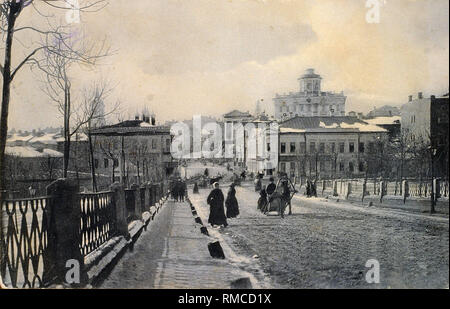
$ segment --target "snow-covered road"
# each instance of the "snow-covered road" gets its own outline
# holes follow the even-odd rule
[[[236,188],[241,214],[239,218],[229,220],[230,226],[221,232],[230,247],[239,254],[249,257],[256,255],[264,271],[276,284],[290,288],[449,288],[449,218],[433,217],[423,214],[414,214],[391,210],[359,207],[345,203],[339,203],[313,198],[309,199],[299,196],[293,198],[293,214],[283,219],[276,216],[264,216],[256,210],[258,196],[251,185]],[[369,269],[364,266],[369,259],[376,259],[380,265],[380,284],[370,284],[365,281],[365,274]],[[204,189],[194,197],[190,189],[189,193],[196,202],[196,207],[201,207],[204,211],[208,211],[205,199],[210,190]],[[224,195],[229,189],[223,186]]]

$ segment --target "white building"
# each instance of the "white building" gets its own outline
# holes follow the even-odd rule
[[[330,92],[322,92],[321,85],[322,77],[314,72],[314,69],[307,69],[304,75],[303,75],[298,79],[300,88],[300,92],[291,92],[288,94],[281,95],[277,94],[273,100],[275,111],[275,119],[284,120],[298,116],[345,116],[345,108],[346,96],[344,96],[343,92],[338,93]]]

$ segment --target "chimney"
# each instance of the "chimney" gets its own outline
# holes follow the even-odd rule
[[[414,96],[410,95],[408,97],[408,102],[411,102],[412,101],[412,97]]]
[[[151,125],[155,125],[155,117],[153,114],[151,117]]]
[[[424,93],[420,92],[418,94],[418,99],[423,99],[423,94]]]

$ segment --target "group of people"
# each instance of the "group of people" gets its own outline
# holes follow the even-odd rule
[[[174,201],[183,202],[185,199],[187,187],[185,182],[180,179],[182,178],[179,178],[177,179],[171,183],[171,196]]]
[[[222,191],[218,182],[213,183],[213,189],[210,193],[207,198],[207,202],[210,207],[210,214],[207,222],[214,226],[221,226],[226,227],[228,226],[227,219],[234,218],[239,215],[239,211],[238,202],[236,196],[236,191],[234,182],[231,184],[229,190],[227,194],[227,198],[225,199]],[[224,211],[226,206],[226,212]]]
[[[258,202],[257,208],[264,214],[270,211],[269,206],[270,204],[276,196],[276,192],[277,186],[274,182],[274,177],[270,177],[268,186],[262,186],[260,192],[260,196]],[[281,191],[280,196],[283,208],[282,211],[284,214],[284,208],[289,206],[289,214],[293,213],[292,212],[291,207],[291,193],[292,191],[289,184],[289,180],[284,177],[280,179],[280,183]]]

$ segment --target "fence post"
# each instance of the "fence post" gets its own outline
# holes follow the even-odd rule
[[[141,203],[140,188],[137,184],[133,184],[131,187],[131,188],[134,192],[134,213],[135,219],[140,220],[142,219],[142,208]]]
[[[364,202],[364,197],[365,199],[366,193],[367,183],[365,179],[362,185],[362,202]]]
[[[347,183],[346,197],[344,198],[348,199],[350,194],[351,194],[352,189],[352,185],[350,181]]]
[[[379,189],[380,203],[382,203],[382,200],[385,193],[384,182],[385,181],[380,181],[379,184]]]
[[[338,192],[337,187],[338,189],[337,180],[334,180],[333,185],[333,196],[338,196]]]
[[[129,238],[129,234],[127,222],[127,213],[125,197],[125,192],[123,186],[118,182],[114,182],[110,187],[110,189],[113,193],[115,207],[117,234],[124,236],[128,239]]]
[[[145,184],[145,204],[143,206],[143,211],[149,211],[150,209],[151,198],[150,193],[150,188],[148,184]]]
[[[440,179],[436,178],[434,178],[433,181],[434,182],[433,186],[435,191],[434,194],[435,200],[436,200],[441,197],[440,186]]]
[[[80,230],[81,218],[81,211],[79,194],[79,188],[75,180],[63,179],[58,179],[46,187],[47,195],[52,196],[51,200],[52,228],[48,235],[48,248],[53,253],[46,257],[52,259],[43,262],[48,268],[45,275],[55,279],[55,283],[61,284],[66,283],[78,285],[83,285],[87,284],[87,275],[85,271],[84,260],[80,250],[81,240]],[[75,265],[69,263],[77,260],[80,273],[73,273],[74,282],[67,282],[66,277],[71,268],[75,271]],[[79,274],[79,282],[76,280]]]
[[[403,180],[402,183],[402,188],[403,200],[404,205],[406,202],[407,197],[409,197],[409,184],[407,180]]]

